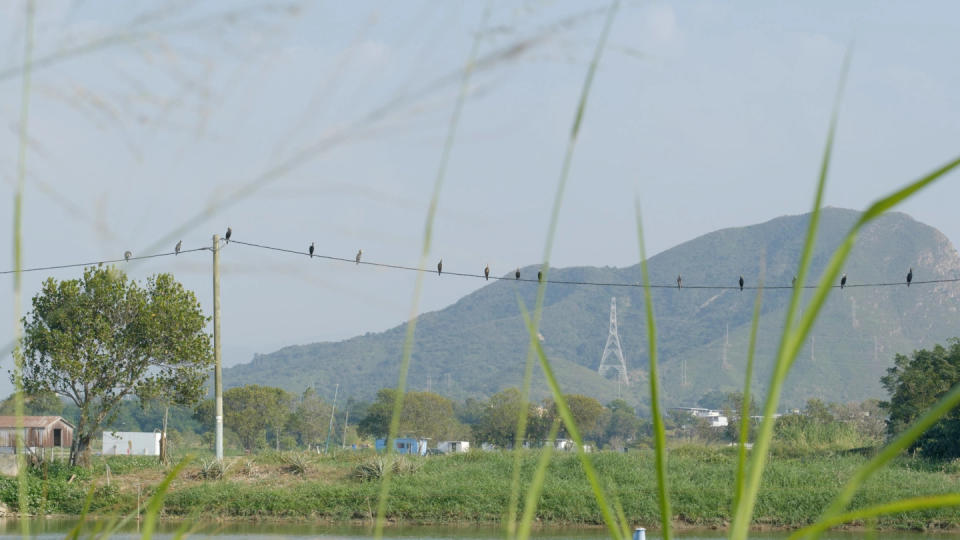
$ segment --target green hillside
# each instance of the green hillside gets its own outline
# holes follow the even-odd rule
[[[866,283],[902,282],[910,266],[917,281],[960,276],[960,259],[949,241],[938,231],[897,212],[880,219],[864,230],[845,268],[850,286],[833,292],[785,388],[785,404],[799,404],[812,396],[839,402],[883,396],[878,380],[897,352],[904,353],[960,335],[957,286],[951,283],[888,287],[854,287]],[[528,342],[517,305],[517,295],[532,307],[537,284],[506,280],[492,282],[440,311],[423,314],[419,321],[410,375],[413,389],[425,389],[428,379],[433,390],[455,399],[487,395],[520,383]],[[641,288],[557,285],[548,286],[541,334],[565,391],[588,394],[607,402],[618,394],[640,406],[646,401],[647,341]],[[673,288],[654,289],[664,399],[667,405],[694,404],[699,397],[712,389],[729,390],[741,388],[755,291]],[[651,283],[671,286],[680,272],[686,285],[734,285],[741,273],[750,286],[763,274],[768,285],[791,285],[809,216],[784,216],[759,225],[721,230],[696,238],[650,258]],[[384,332],[360,336],[340,342],[290,346],[224,371],[227,387],[253,383],[276,385],[296,392],[312,384],[327,388],[338,382],[345,395],[369,399],[379,388],[396,385],[405,325]],[[768,380],[790,289],[766,289],[758,341],[756,387],[762,392]],[[633,384],[619,389],[613,372],[605,379],[597,374],[609,323],[610,298],[617,296],[619,333]],[[811,271],[818,277],[832,252],[859,214],[853,210],[825,208]],[[551,269],[550,280],[626,283],[640,282],[639,264],[626,268],[575,267]],[[534,394],[544,396],[548,393],[538,368]],[[523,268],[524,275],[534,275],[536,267]]]

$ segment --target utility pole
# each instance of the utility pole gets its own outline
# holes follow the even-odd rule
[[[325,453],[328,453],[329,447],[330,437],[333,429],[334,417],[339,386],[338,383],[335,388],[335,395],[332,407],[330,419],[328,428],[328,432],[325,443]]]
[[[220,317],[221,313],[220,298],[219,246],[220,239],[219,234],[213,234],[213,289],[214,299],[213,322],[215,370],[215,449],[217,461],[223,462],[223,414],[221,346],[220,331]]]
[[[345,414],[345,418],[343,434],[342,441],[342,448],[345,449],[346,447],[346,442],[347,430],[349,419],[349,409],[346,409]]]

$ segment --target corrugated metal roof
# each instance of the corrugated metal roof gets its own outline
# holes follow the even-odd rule
[[[75,427],[72,423],[59,416],[24,416],[22,419],[22,425],[27,428],[44,428],[54,423],[59,420],[63,422],[71,427]],[[17,416],[0,416],[0,429],[7,428],[16,428],[17,424]]]

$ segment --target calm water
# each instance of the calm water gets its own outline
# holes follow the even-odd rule
[[[296,523],[235,522],[226,524],[210,523],[193,524],[193,531],[188,538],[200,538],[265,540],[271,538],[310,539],[345,539],[372,538],[372,529],[360,526],[337,526]],[[488,540],[503,538],[498,528],[490,527],[393,527],[386,530],[385,538],[424,539]],[[850,533],[839,532],[826,534],[823,538],[831,540],[865,540],[872,538],[887,540],[920,540],[930,538],[960,538],[960,534],[882,533],[872,536],[862,533]],[[77,523],[72,520],[49,519],[45,520],[31,520],[31,537],[43,539],[61,539]],[[606,538],[605,530],[599,529],[555,529],[548,531],[533,532],[534,538],[553,539]],[[0,539],[20,538],[19,521],[0,518]],[[686,540],[715,540],[724,538],[723,532],[709,531],[679,533],[677,536]],[[155,538],[171,539],[184,522],[161,523]],[[135,523],[121,533],[111,536],[115,539],[139,539]],[[759,533],[751,538],[758,540],[784,540],[787,533]],[[659,535],[654,532],[647,532],[648,540],[659,540]],[[88,532],[93,532],[92,526]]]

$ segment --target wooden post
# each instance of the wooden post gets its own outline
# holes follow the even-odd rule
[[[220,238],[218,234],[213,234],[213,293],[214,297],[213,322],[215,373],[215,451],[217,461],[223,462],[223,412],[222,389],[221,343],[220,332],[220,315],[221,311],[220,300],[219,244]]]

